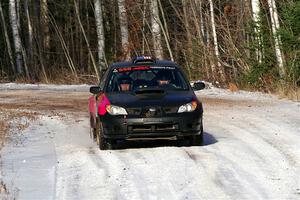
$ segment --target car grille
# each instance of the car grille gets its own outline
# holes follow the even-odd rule
[[[133,108],[126,108],[128,115],[132,115],[141,117],[145,118],[152,117],[159,117],[164,115],[165,114],[170,114],[177,113],[178,109],[178,107],[174,106],[167,106],[165,107],[147,107],[141,108],[137,107]]]
[[[139,116],[141,112],[141,108],[126,108],[127,113],[130,115],[134,115]]]
[[[178,107],[176,106],[167,106],[169,107],[164,107],[164,111],[166,114],[170,114],[177,113],[178,109]]]
[[[178,126],[178,124],[171,123],[169,124],[165,123],[167,124],[148,124],[130,125],[128,127],[128,131],[131,133],[136,133],[153,132],[173,132],[179,129]]]
[[[162,114],[162,109],[159,107],[145,107],[147,108],[143,108],[140,116],[146,118],[154,117],[158,117],[162,116],[163,112]]]

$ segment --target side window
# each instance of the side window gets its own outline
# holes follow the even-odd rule
[[[99,88],[100,86],[101,90],[104,90],[104,88],[107,78],[109,70],[107,70],[103,75],[100,81]]]

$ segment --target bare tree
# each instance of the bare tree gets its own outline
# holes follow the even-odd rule
[[[28,0],[24,0],[24,8],[27,21],[28,37],[28,48],[27,50],[28,60],[29,66],[32,61],[33,44],[33,31],[31,21],[30,15],[29,11]]]
[[[285,77],[285,70],[283,62],[283,55],[281,51],[280,46],[281,41],[280,37],[277,32],[280,27],[278,16],[278,14],[276,4],[274,0],[268,0],[269,11],[270,13],[271,22],[271,26],[273,34],[275,45],[275,50],[277,62],[278,64],[280,77],[283,78]]]
[[[194,60],[192,54],[192,36],[190,28],[190,24],[188,16],[188,5],[189,7],[187,0],[180,0],[182,1],[183,13],[183,17],[186,35],[187,45],[187,54],[189,54],[185,56],[188,70],[190,75],[191,68],[194,63]],[[191,75],[190,76],[191,78]]]
[[[157,58],[161,59],[163,58],[163,54],[161,40],[161,29],[160,24],[159,11],[158,4],[157,0],[152,0],[151,3],[151,19],[152,31],[153,43],[155,55]]]
[[[161,0],[158,0],[159,7],[162,15],[163,23],[163,25],[160,19],[159,22],[159,24],[163,33],[167,47],[169,54],[169,56],[172,61],[174,61],[173,53],[171,48],[170,41],[170,36],[167,23],[164,10],[162,5]]]
[[[50,41],[49,24],[49,17],[48,4],[48,0],[41,0],[41,13],[42,25],[43,43],[43,50],[47,52],[46,55],[47,60],[49,60],[49,56],[48,52],[50,48]]]
[[[95,14],[96,27],[98,42],[98,60],[100,68],[100,71],[104,68],[106,64],[105,51],[105,40],[103,22],[102,11],[101,4],[100,0],[94,0]]]
[[[88,39],[86,35],[85,30],[83,26],[81,21],[80,16],[78,5],[77,6],[76,0],[74,0],[74,3],[76,15],[80,26],[80,28],[84,37],[87,47],[89,54],[93,64],[94,68],[98,81],[99,81],[100,78],[98,68],[97,68],[95,60],[93,55],[91,49]]]
[[[223,82],[227,81],[226,80],[223,68],[220,61],[220,55],[219,51],[218,42],[216,31],[216,26],[214,16],[214,6],[212,0],[209,0],[210,10],[211,24],[214,47],[214,50],[217,61],[217,63],[218,71],[221,77],[221,81]],[[213,75],[217,74],[217,72],[214,63],[212,66]],[[216,77],[215,78],[216,80]]]
[[[129,40],[128,25],[127,14],[125,4],[125,0],[118,0],[117,3],[118,3],[119,15],[120,26],[121,34],[121,39],[123,55],[126,58],[124,59],[128,59],[130,58],[129,45]]]
[[[252,12],[252,16],[254,24],[254,27],[255,39],[257,43],[257,44],[256,52],[257,58],[260,64],[262,61],[262,49],[261,33],[261,24],[260,13],[260,4],[259,0],[251,0]]]
[[[16,5],[15,0],[9,0],[9,9],[11,26],[13,34],[14,45],[15,49],[16,63],[16,69],[17,75],[19,75],[23,74],[23,64],[22,51],[22,47],[21,40],[18,28],[18,23],[16,9]]]
[[[16,73],[16,71],[13,59],[13,55],[10,43],[8,34],[6,25],[4,16],[1,2],[0,0],[0,8],[1,22],[3,29],[4,34],[5,36],[5,40],[6,44],[9,57],[9,59],[12,69],[15,75]]]
[[[76,69],[74,65],[74,63],[70,55],[69,49],[68,49],[65,41],[62,35],[54,18],[53,15],[50,14],[50,21],[53,26],[58,37],[61,45],[64,52],[65,57],[68,63],[68,65],[70,69],[73,74],[74,77],[77,78],[77,74]],[[43,60],[41,55],[39,55],[40,57],[41,64],[43,65]]]

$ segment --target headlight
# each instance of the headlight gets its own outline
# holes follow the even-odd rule
[[[117,106],[113,105],[108,105],[106,106],[106,110],[109,114],[114,115],[127,115],[127,114],[126,110],[122,107]]]
[[[178,112],[179,113],[187,112],[191,112],[195,110],[197,107],[197,103],[196,101],[192,101],[192,102],[185,104],[179,107]]]

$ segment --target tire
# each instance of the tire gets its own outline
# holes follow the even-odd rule
[[[95,128],[92,128],[93,122],[93,118],[90,114],[90,138],[94,140],[95,141],[96,132]]]
[[[100,131],[100,122],[99,118],[96,118],[96,128],[93,128],[92,133],[92,137],[95,142],[97,142],[97,145],[99,145],[99,142],[98,135]]]
[[[98,145],[100,150],[109,150],[113,149],[113,145],[112,141],[107,140],[109,139],[104,138],[104,130],[102,124],[99,119],[98,117],[97,119],[97,124],[99,124],[95,126],[98,127],[95,129],[98,129],[96,136],[97,145]]]
[[[185,147],[189,146],[189,141],[187,141],[187,137],[180,137],[182,138],[177,138],[177,146],[180,147]]]
[[[203,144],[204,137],[203,136],[203,125],[202,123],[200,129],[200,133],[201,134],[197,135],[190,136],[189,141],[190,139],[190,145],[193,146],[199,146]]]

